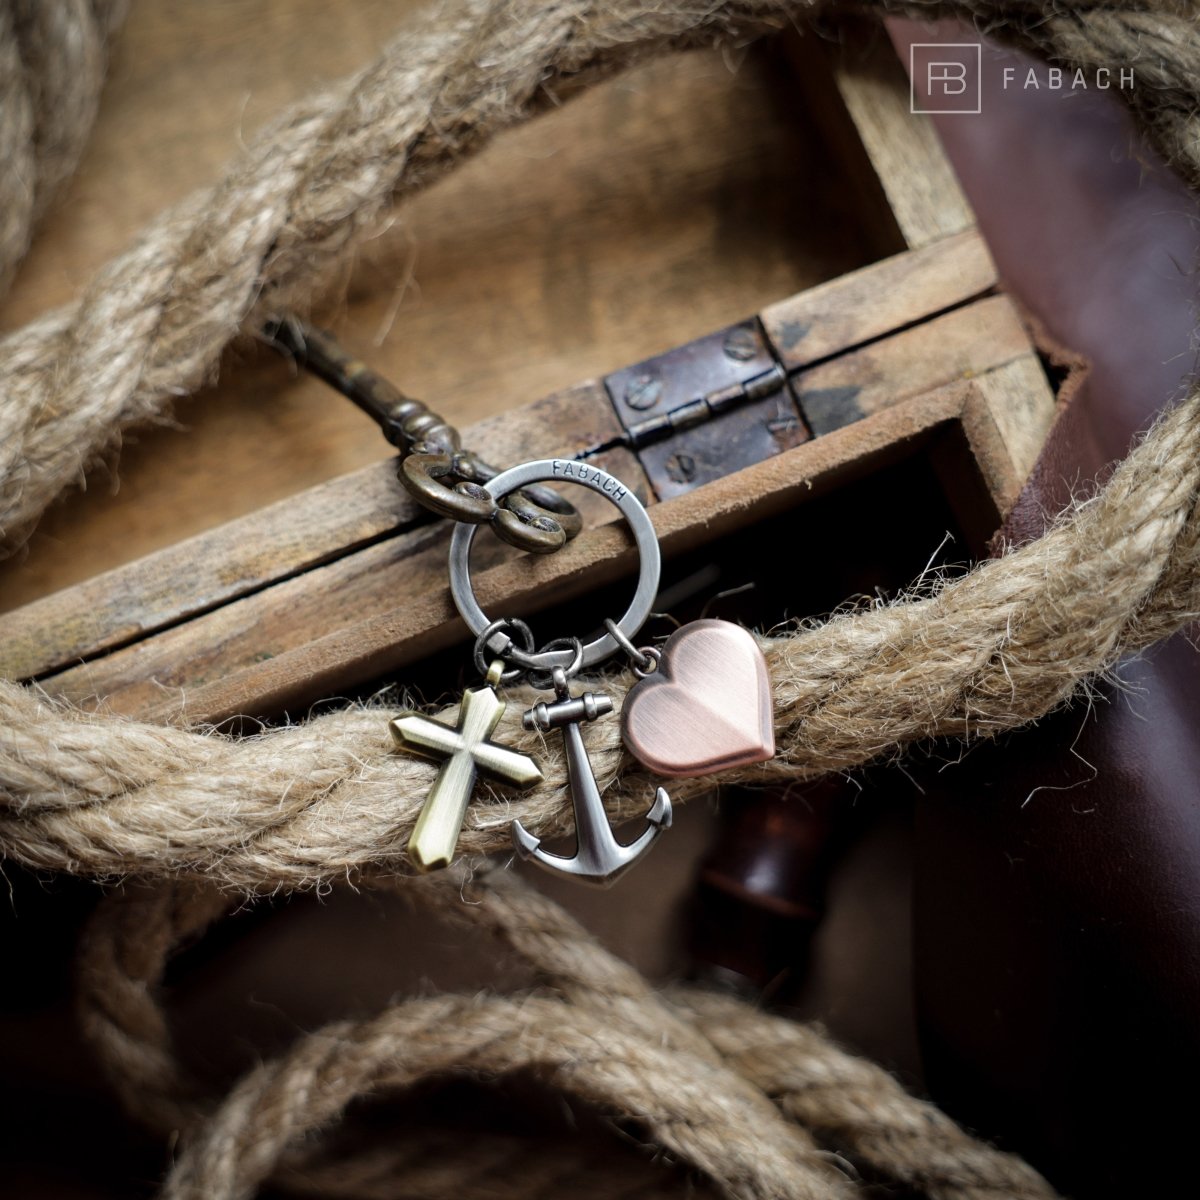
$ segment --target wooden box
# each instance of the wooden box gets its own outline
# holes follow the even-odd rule
[[[1054,395],[1020,312],[998,284],[996,269],[930,124],[908,112],[908,82],[886,41],[877,37],[845,49],[811,39],[771,50],[795,66],[798,121],[813,112],[870,262],[775,303],[714,333],[466,428],[463,441],[500,466],[549,455],[582,457],[622,477],[650,506],[666,560],[666,596],[703,557],[719,562],[746,533],[774,524],[751,572],[820,576],[832,552],[854,558],[856,538],[872,555],[905,524],[906,495],[874,495],[882,521],[851,527],[826,504],[818,537],[810,518],[816,502],[904,463],[895,487],[919,478],[939,489],[960,536],[958,560],[978,554],[1016,495],[1051,419]],[[268,718],[387,681],[424,682],[419,665],[446,650],[463,663],[469,638],[450,601],[446,576],[447,524],[430,519],[403,491],[380,442],[381,460],[21,607],[1,618],[0,669],[9,677],[38,681],[53,694],[156,720],[218,722],[239,714]],[[571,603],[571,629],[619,611],[621,584],[634,568],[629,543],[601,500],[582,498],[588,528],[565,551],[539,560],[517,557],[483,537],[476,552],[477,592],[486,611],[532,619],[540,636],[560,632],[561,615],[538,613]],[[864,588],[898,586],[927,560],[931,530],[922,523],[919,537],[884,579],[862,579]],[[794,604],[760,620],[804,615]],[[805,602],[837,603],[818,589]]]

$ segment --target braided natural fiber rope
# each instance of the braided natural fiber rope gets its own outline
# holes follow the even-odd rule
[[[181,1159],[166,1195],[223,1198],[247,1195],[274,1171],[316,1182],[343,1170],[314,1160],[302,1138],[364,1093],[410,1085],[423,1077],[461,1069],[490,1072],[531,1069],[594,1103],[637,1115],[669,1147],[733,1196],[840,1196],[849,1186],[804,1130],[874,1175],[945,1200],[977,1200],[997,1196],[1049,1199],[1054,1192],[1022,1162],[972,1140],[939,1111],[908,1096],[885,1072],[836,1048],[820,1031],[759,1012],[738,1001],[689,989],[656,995],[639,975],[602,948],[563,910],[507,872],[491,868],[473,878],[457,874],[404,886],[401,894],[440,914],[491,931],[530,966],[552,994],[529,994],[513,1000],[445,997],[399,1003],[368,1022],[336,1024],[299,1042],[287,1056],[248,1075]],[[88,932],[82,964],[85,1028],[126,1102],[157,1128],[170,1129],[162,1114],[182,1113],[185,1128],[199,1118],[194,1091],[179,1100],[180,1071],[173,1065],[165,1023],[152,997],[172,942],[195,934],[222,903],[192,887],[116,894],[101,909]],[[453,1196],[477,1168],[468,1155],[460,1165],[439,1164],[439,1186]],[[786,1121],[753,1098],[766,1094]],[[401,1143],[399,1162],[412,1158]]]
[[[553,85],[574,87],[643,53],[777,23],[799,9],[783,1],[671,7],[649,0],[539,4],[475,0],[425,33],[398,39],[371,70],[293,110],[252,145],[222,184],[164,217],[129,254],[114,262],[76,305],[0,342],[0,501],[16,526],[32,518],[106,435],[198,382],[251,311],[295,297],[392,195],[422,185],[503,125],[537,110]],[[1035,719],[1071,695],[1083,680],[1190,621],[1196,609],[1196,475],[1200,446],[1200,398],[1192,397],[1156,430],[1096,501],[1039,542],[973,573],[928,599],[859,614],[769,645],[782,753],[772,766],[741,775],[762,782],[851,767],[910,742],[943,735],[988,736]],[[382,861],[397,865],[430,768],[392,754],[379,716],[358,709],[244,741],[210,738],[70,711],[0,682],[0,851],[29,865],[101,876],[136,871],[211,875],[235,887],[296,886]],[[1097,7],[1007,21],[1000,31],[1065,62],[1094,64],[1120,52],[1141,74],[1135,95],[1160,143],[1195,180],[1200,152],[1192,93],[1200,62],[1192,20],[1167,7],[1153,13]],[[508,808],[476,804],[463,844],[468,853],[499,849],[514,814],[540,835],[561,831],[567,822],[561,760],[551,748],[547,784]],[[650,782],[619,755],[615,721],[591,731],[591,750],[614,817],[644,809]],[[1009,13],[976,3],[967,12],[988,23]]]
[[[1192,401],[1165,417],[1095,499],[1046,536],[947,585],[933,596],[838,617],[823,625],[764,642],[774,688],[778,754],[773,762],[726,775],[740,782],[779,783],[852,767],[919,740],[942,736],[989,737],[1036,719],[1071,696],[1087,678],[1191,621],[1200,610],[1200,510],[1200,401]],[[0,682],[0,847],[11,859],[36,867],[92,875],[190,873],[242,889],[301,886],[381,864],[404,870],[404,849],[435,767],[393,752],[382,713],[358,707],[240,741],[122,720],[51,704],[27,689]],[[516,815],[539,837],[568,832],[571,820],[562,748],[520,728],[513,703],[502,736],[543,759],[547,781],[519,798],[474,803],[460,846],[469,855],[507,848],[509,822]],[[622,752],[617,721],[597,723],[586,735],[593,766],[614,819],[632,818],[647,809],[655,780]],[[681,781],[671,793],[680,802],[710,786],[705,781]],[[608,687],[619,698],[627,679]]]
[[[171,1031],[158,1001],[163,972],[171,952],[225,913],[233,898],[216,890],[182,885],[149,888],[133,885],[108,897],[90,923],[82,944],[78,969],[80,1024],[127,1111],[150,1129],[168,1138],[201,1122],[213,1105],[173,1055]],[[290,1192],[365,1200],[437,1200],[451,1194],[458,1200],[537,1200],[565,1195],[630,1200],[693,1195],[678,1173],[650,1172],[635,1158],[598,1153],[552,1140],[472,1132],[470,1156],[461,1154],[461,1136],[424,1128],[406,1128],[401,1138],[392,1137],[387,1145],[302,1147],[281,1157],[272,1179]],[[453,891],[440,887],[415,893],[432,903],[454,904]],[[522,944],[547,936],[542,921],[513,932]],[[611,958],[626,982],[623,992],[632,998],[636,973]],[[586,957],[588,947],[577,945],[574,958]],[[590,978],[606,966],[592,961]]]
[[[0,4],[0,182],[0,293],[6,290],[13,272],[29,247],[33,229],[75,170],[94,120],[108,56],[108,40],[124,18],[128,0],[56,0],[51,4],[34,0],[3,0]]]
[[[251,1195],[287,1147],[340,1115],[349,1102],[365,1092],[408,1086],[428,1076],[465,1071],[487,1075],[529,1070],[558,1088],[606,1110],[636,1114],[655,1141],[697,1166],[731,1197],[809,1200],[850,1194],[803,1130],[787,1124],[759,1091],[732,1073],[679,1050],[671,1050],[558,1001],[535,996],[479,998],[448,995],[405,1001],[363,1024],[337,1023],[301,1040],[286,1056],[247,1075],[179,1160],[163,1195],[171,1200],[214,1200]]]

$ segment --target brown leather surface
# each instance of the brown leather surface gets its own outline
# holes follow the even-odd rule
[[[1195,1195],[1195,1084],[1200,1066],[1200,710],[1200,660],[1184,639],[1178,637],[1120,672],[1131,691],[1104,687],[1091,711],[1079,706],[997,744],[976,746],[959,766],[925,770],[915,820],[914,981],[927,1081],[936,1100],[975,1129],[1029,1155],[1075,1200]],[[1197,203],[1140,142],[1116,91],[1056,91],[1043,86],[1006,87],[1005,70],[1024,80],[1034,64],[1016,54],[984,45],[980,114],[942,117],[936,123],[1008,289],[1062,341],[1092,360],[1092,379],[1063,416],[1005,534],[1016,542],[1035,535],[1068,498],[1119,457],[1195,366]],[[977,41],[967,26],[896,22],[891,31],[904,55],[913,43]]]
[[[914,918],[916,1000],[927,1082],[934,1097],[960,1119],[1030,1157],[1067,1193],[1078,1198],[1173,1194],[1195,1173],[1187,1158],[1199,1111],[1193,1086],[1200,1070],[1200,654],[1181,636],[1120,669],[1121,686],[1100,686],[1094,705],[1079,704],[997,744],[979,745],[959,764],[935,773],[917,807]],[[1060,416],[1040,463],[1004,532],[1009,541],[1023,541],[1109,460],[1114,442],[1128,443],[1132,428],[1087,388]]]

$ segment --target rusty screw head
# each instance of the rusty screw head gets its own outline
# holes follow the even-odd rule
[[[758,352],[758,340],[752,328],[745,326],[737,326],[730,330],[724,341],[723,348],[724,354],[734,361],[745,362],[755,357]]]
[[[694,457],[682,452],[671,455],[666,464],[667,474],[672,481],[678,484],[690,483],[695,477],[697,472],[697,465]]]
[[[624,400],[633,409],[643,411],[653,408],[660,401],[663,391],[663,381],[654,373],[642,373],[630,380],[624,391]]]

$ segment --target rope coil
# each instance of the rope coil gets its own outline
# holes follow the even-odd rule
[[[534,973],[542,989],[515,996],[442,996],[401,1001],[365,1022],[340,1022],[300,1039],[286,1055],[249,1073],[214,1112],[178,1068],[155,992],[172,948],[218,917],[230,901],[209,888],[171,887],[115,893],[100,907],[86,934],[79,963],[84,1030],[128,1108],[162,1134],[193,1130],[163,1192],[168,1200],[229,1200],[250,1195],[270,1178],[305,1181],[305,1190],[324,1194],[327,1181],[347,1178],[343,1160],[326,1160],[308,1138],[361,1097],[458,1070],[489,1075],[531,1070],[561,1089],[613,1113],[634,1116],[663,1145],[731,1197],[846,1200],[858,1190],[844,1163],[940,1200],[1050,1200],[1055,1194],[1032,1168],[969,1137],[935,1107],[909,1096],[884,1070],[840,1050],[820,1030],[754,1010],[738,1000],[684,987],[656,994],[634,970],[605,950],[560,907],[504,869],[486,868],[472,876],[458,871],[401,886],[401,895],[445,919],[475,926],[501,939]],[[462,1196],[479,1168],[462,1150],[438,1167],[436,1195]],[[517,1158],[512,1167],[525,1195],[538,1196],[539,1164]],[[644,1175],[602,1195],[645,1195]],[[402,1170],[413,1155],[399,1129],[398,1164]],[[408,1195],[400,1178],[388,1175],[392,1195]]]

